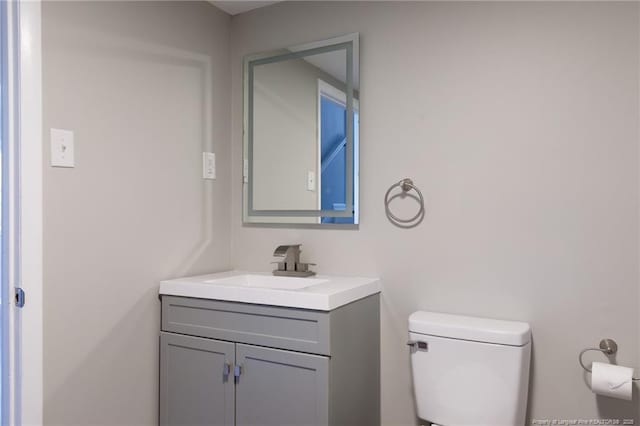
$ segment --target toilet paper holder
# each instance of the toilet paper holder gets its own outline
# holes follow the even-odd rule
[[[614,354],[618,351],[618,346],[616,342],[612,339],[605,338],[600,341],[598,348],[586,348],[581,351],[578,358],[580,364],[583,369],[589,373],[592,373],[592,370],[585,365],[582,358],[585,353],[589,351],[598,351],[603,353],[609,356]],[[640,378],[632,377],[632,381],[640,381]]]

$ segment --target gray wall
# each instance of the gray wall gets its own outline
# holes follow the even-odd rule
[[[383,279],[382,318],[382,416],[385,425],[410,425],[415,423],[406,341],[407,316],[419,309],[529,321],[533,327],[534,343],[530,412],[532,419],[619,418],[634,416],[634,404],[596,399],[587,387],[576,357],[579,351],[608,335],[620,343],[619,363],[639,366],[638,151],[639,4],[635,3],[540,2],[352,3],[282,3],[232,18],[232,208],[232,262],[234,267],[267,271],[273,248],[280,243],[303,242],[305,260],[316,262],[321,273],[377,275]],[[359,231],[313,230],[245,227],[241,226],[242,55],[356,31],[361,34],[361,223]],[[390,184],[405,176],[412,177],[428,198],[425,222],[413,230],[396,229],[385,218],[382,198]],[[398,212],[409,213],[414,206],[397,205]]]
[[[45,424],[78,425],[157,425],[158,407],[158,338],[160,306],[157,294],[160,279],[229,268],[230,233],[229,100],[229,17],[206,2],[70,2],[43,2],[44,144],[44,218],[44,322]],[[54,127],[75,130],[76,169],[54,169],[49,167],[48,129]],[[201,153],[204,148],[218,153],[217,181],[201,180]]]

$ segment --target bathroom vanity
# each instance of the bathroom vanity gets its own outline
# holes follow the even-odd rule
[[[380,348],[379,279],[366,278],[314,276],[309,264],[299,261],[299,244],[278,247],[273,256],[280,256],[274,275],[233,271],[161,282],[160,379],[160,424],[167,425],[283,426],[380,425]],[[359,36],[355,33],[244,57],[243,224],[270,224],[318,227],[357,227],[359,220]]]
[[[161,282],[160,292],[162,303],[160,341],[160,423],[164,425],[202,424],[217,425],[380,425],[379,284],[378,279],[333,277],[295,278],[237,272],[215,274]]]

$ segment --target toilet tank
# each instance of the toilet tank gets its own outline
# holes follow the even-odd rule
[[[413,343],[410,355],[417,412],[421,419],[437,424],[449,426],[520,426],[525,424],[530,358],[530,327],[527,323],[489,319],[420,311],[412,314],[409,319],[409,340]]]

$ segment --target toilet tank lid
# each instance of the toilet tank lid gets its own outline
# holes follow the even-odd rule
[[[442,337],[515,346],[524,346],[530,341],[530,327],[528,323],[522,322],[473,317],[422,311],[418,311],[409,316],[409,331],[414,333],[425,334]]]

